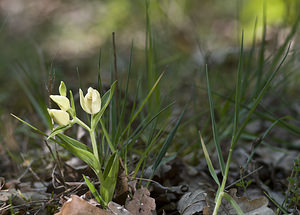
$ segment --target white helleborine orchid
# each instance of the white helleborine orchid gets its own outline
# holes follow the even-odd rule
[[[54,121],[55,122],[59,125],[61,126],[65,126],[69,124],[70,120],[69,114],[65,111],[64,110],[52,109],[47,109],[50,116]]]
[[[85,96],[84,98],[83,93],[81,89],[79,89],[80,98],[80,102],[81,106],[85,112],[86,112],[90,114],[95,114],[99,112],[101,108],[101,100],[99,92],[91,87],[88,88],[88,92]]]
[[[61,110],[66,111],[68,111],[70,108],[70,103],[69,99],[65,96],[55,95],[50,95],[50,98],[59,106]]]

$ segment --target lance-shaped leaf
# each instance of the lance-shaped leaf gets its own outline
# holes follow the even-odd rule
[[[169,134],[160,151],[152,168],[152,173],[151,178],[152,178],[155,172],[161,164],[162,161],[173,139],[180,124],[186,110],[187,106],[186,105],[184,109],[181,113],[181,114],[178,119],[174,127]]]
[[[104,207],[106,208],[107,204],[107,203],[104,202],[104,201],[98,192],[95,187],[84,174],[83,177],[89,189],[98,202]]]
[[[67,89],[65,84],[62,80],[59,87],[59,91],[60,95],[65,97],[67,93]]]
[[[100,188],[100,193],[104,201],[107,203],[111,201],[113,196],[118,176],[119,164],[119,158],[116,152],[113,154],[112,154],[107,164],[103,173],[103,181],[99,182],[101,183]]]
[[[214,113],[214,106],[212,96],[211,94],[210,83],[208,75],[208,69],[206,64],[206,71],[207,87],[209,102],[210,112],[212,125],[212,129],[213,135],[214,143],[216,147],[218,158],[222,175],[224,175],[225,169],[225,165],[224,160],[222,154],[222,152],[219,141],[219,137],[216,125]]]
[[[220,183],[216,174],[215,170],[213,166],[208,152],[202,137],[200,132],[199,130],[199,134],[201,141],[201,143],[203,150],[207,165],[208,165],[208,168],[211,175],[215,181],[218,185],[220,188]]]
[[[68,125],[64,125],[56,127],[51,133],[48,137],[47,139],[49,139],[60,133],[61,133],[66,130],[70,128],[71,127],[73,126],[69,124]]]
[[[70,95],[70,99],[71,107],[69,110],[69,112],[73,119],[74,118],[76,117],[76,111],[74,101],[73,94],[71,90],[69,91]]]
[[[244,215],[243,211],[242,210],[236,201],[228,194],[224,192],[223,195],[226,199],[232,206],[237,213],[239,215]]]
[[[117,81],[116,81],[111,85],[111,89],[109,90],[103,95],[102,100],[102,105],[103,105],[101,109],[97,114],[93,115],[92,114],[91,130],[95,130],[96,127],[103,114],[112,98],[116,85]]]
[[[89,147],[82,143],[78,141],[63,134],[59,134],[55,135],[60,139],[61,142],[58,143],[65,148],[73,154],[82,160],[90,166],[95,172],[98,176],[101,181],[102,177],[101,170],[101,166],[100,164],[94,155]]]
[[[63,134],[57,134],[56,136],[60,141],[56,140],[58,139],[49,138],[53,141],[57,143],[85,162],[86,163],[93,169],[98,176],[100,181],[104,179],[103,178],[101,171],[101,165],[97,160],[89,147],[82,143],[78,141]],[[49,136],[37,128],[18,117],[12,114],[11,115],[23,123],[27,125],[33,129],[33,130],[46,137],[48,137]]]

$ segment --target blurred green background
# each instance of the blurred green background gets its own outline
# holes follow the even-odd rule
[[[98,67],[99,51],[101,48],[101,73],[104,83],[109,84],[110,73],[112,65],[112,32],[116,32],[116,40],[118,59],[119,79],[126,77],[131,45],[133,41],[133,79],[146,72],[145,49],[146,23],[146,1],[140,0],[93,0],[87,1],[73,0],[0,0],[0,111],[3,121],[10,112],[29,116],[35,112],[26,89],[34,92],[32,96],[47,101],[49,73],[55,74],[56,89],[60,80],[64,80],[68,86],[77,90],[79,85],[85,87],[96,82]],[[270,51],[282,42],[297,18],[300,6],[299,0],[186,0],[149,0],[149,12],[155,55],[155,70],[159,73],[166,70],[166,74],[162,82],[162,96],[168,95],[169,100],[176,99],[184,103],[192,91],[192,85],[207,62],[212,70],[221,71],[224,88],[231,87],[230,75],[236,71],[241,31],[245,31],[245,43],[246,49],[251,46],[255,21],[257,19],[257,41],[261,38],[263,26],[263,5],[265,1],[266,18],[268,27],[266,40]]]

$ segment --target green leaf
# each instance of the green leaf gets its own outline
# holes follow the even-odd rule
[[[250,105],[248,114],[243,122],[239,127],[239,128],[236,132],[236,134],[232,140],[231,147],[232,148],[234,148],[235,144],[239,141],[238,140],[244,129],[248,123],[252,115],[256,109],[256,108],[267,91],[267,90],[270,86],[273,80],[274,79],[285,60],[288,54],[290,49],[290,45],[289,45],[286,52],[281,61],[277,67],[269,77],[267,81],[263,87],[259,94],[252,104]]]
[[[107,164],[103,173],[103,181],[101,181],[100,189],[100,193],[103,199],[106,203],[110,202],[112,200],[116,184],[118,176],[119,166],[119,157],[117,153],[113,153],[110,158]]]
[[[111,140],[110,136],[105,127],[105,125],[101,118],[100,117],[100,121],[101,127],[103,131],[105,137],[109,146],[111,151],[112,151],[112,153],[116,152],[116,150]]]
[[[104,207],[105,207],[106,209],[107,205],[102,198],[98,192],[95,187],[88,179],[84,174],[83,177],[89,189],[98,202]]]
[[[126,113],[127,114],[126,106],[128,101],[127,96],[128,96],[129,80],[131,76],[130,77],[131,71],[132,60],[133,48],[133,43],[132,41],[131,47],[129,59],[129,62],[127,76],[126,83],[125,87],[124,96],[120,105],[121,105],[121,110],[118,124],[115,136],[116,137],[114,140],[114,145],[117,146],[118,144],[119,138],[117,137],[120,137],[121,129],[124,123],[124,118]]]
[[[79,141],[68,136],[64,134],[59,134],[56,136],[60,138],[59,139],[66,141],[64,142],[68,142],[70,143],[77,148],[78,148],[91,152],[93,151],[86,145]]]
[[[92,154],[91,149],[84,144],[78,141],[63,134],[57,134],[57,137],[62,141],[58,143],[69,151],[76,156],[82,160],[90,166],[100,178],[101,179],[102,179],[101,168],[100,164],[97,160],[93,153]]]
[[[25,124],[31,128],[38,133],[46,137],[47,137],[49,136],[37,128],[28,123],[20,118],[11,113],[10,115],[12,116],[21,122]]]
[[[72,117],[73,118],[77,117],[76,116],[76,111],[74,101],[73,94],[71,90],[69,92],[70,96],[71,110],[70,114]]]
[[[238,215],[244,215],[243,211],[242,210],[237,203],[229,194],[225,193],[223,193],[223,195],[226,199],[232,206],[234,208]]]
[[[73,126],[69,124],[68,125],[64,125],[56,127],[51,133],[48,137],[47,140],[64,131],[70,128],[71,127]]]
[[[95,130],[96,127],[99,121],[110,102],[112,98],[117,82],[116,80],[111,86],[111,89],[106,92],[101,99],[103,106],[100,111],[96,114],[92,116],[91,129],[91,130]]]
[[[287,215],[290,214],[290,213],[277,202],[269,195],[267,194],[269,193],[265,192],[264,193],[268,198],[268,200],[269,198],[271,202],[272,200],[272,202],[276,207],[280,209],[281,212]]]
[[[82,143],[63,134],[57,134],[57,136],[61,141],[61,142],[55,139],[51,138],[50,139],[65,148],[73,154],[85,162],[94,170],[98,177],[100,181],[104,179],[103,178],[101,171],[101,165],[97,160],[89,147]],[[48,137],[48,135],[43,132],[15,115],[11,114],[14,117],[23,123],[27,125],[33,129],[33,130],[46,137]]]
[[[215,170],[213,166],[208,152],[204,142],[201,134],[199,130],[199,134],[201,141],[201,143],[203,150],[207,165],[210,173],[213,178],[220,188],[220,183],[216,174]]]
[[[65,84],[62,80],[59,87],[59,92],[61,96],[66,96],[67,92],[67,89]]]
[[[241,94],[242,88],[241,90],[242,85],[242,81],[241,76],[243,65],[243,34],[242,32],[242,37],[239,60],[237,76],[237,82],[235,96],[235,103],[234,116],[234,120],[232,138],[232,143],[234,143],[238,130],[239,118],[240,110]],[[233,144],[232,144],[233,146],[235,145]]]
[[[210,111],[212,126],[213,136],[214,142],[217,152],[220,167],[222,174],[223,175],[224,175],[225,169],[225,163],[223,158],[222,151],[220,146],[218,132],[216,126],[215,118],[214,113],[214,107],[212,98],[211,93],[210,84],[208,74],[207,64],[206,66],[206,71],[207,87],[209,102]]]

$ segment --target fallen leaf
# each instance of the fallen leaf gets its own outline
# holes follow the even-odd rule
[[[106,211],[95,206],[94,206],[76,195],[72,195],[70,199],[66,202],[64,204],[60,211],[54,215],[80,215],[84,214],[85,215],[114,215],[112,212]]]
[[[268,147],[262,147],[256,152],[259,157],[256,160],[260,161],[272,167],[272,168],[276,168],[275,167],[285,171],[285,172],[289,172],[290,171],[290,167],[293,166],[295,158],[297,157],[299,153],[297,150],[281,151],[276,151]]]
[[[275,213],[271,209],[267,207],[268,203],[269,202],[267,198],[263,196],[256,198],[252,200],[247,199],[245,196],[241,197],[237,197],[236,195],[237,189],[234,188],[229,190],[228,194],[235,200],[240,207],[244,213],[246,215],[275,215]],[[224,198],[223,197],[221,205],[218,212],[218,215],[222,215],[224,214],[231,215],[235,215],[237,214],[235,210],[228,201]],[[208,206],[205,207],[203,211],[203,215],[211,215],[214,209],[214,195],[211,193],[209,193],[206,199]]]
[[[12,194],[8,192],[5,191],[1,191],[0,194],[0,203],[7,202],[10,198]]]
[[[108,207],[113,213],[113,214],[118,215],[132,215],[132,213],[131,213],[122,206],[114,202],[109,202]]]
[[[262,196],[258,198],[252,200],[248,200],[245,196],[241,197],[237,197],[236,195],[237,189],[234,188],[229,190],[229,193],[238,204],[241,208],[245,215],[275,215],[275,213],[271,209],[267,207],[269,202],[267,198],[264,196]]]
[[[206,197],[207,193],[202,190],[199,189],[192,192],[189,192],[182,196],[178,203],[178,204],[177,208],[181,215],[192,215],[199,212],[203,211],[204,207],[207,205],[206,202]]]
[[[148,189],[143,187],[139,189],[134,193],[133,199],[127,202],[125,207],[134,215],[152,215],[152,213],[151,211],[155,210],[156,206],[155,201],[154,199],[150,197],[150,193]]]

